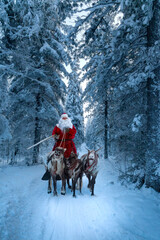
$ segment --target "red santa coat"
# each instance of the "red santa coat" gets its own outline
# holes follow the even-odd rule
[[[55,128],[53,130],[52,135],[56,135],[55,134],[59,135],[59,137],[58,142],[57,140],[55,144],[53,148],[54,151],[56,147],[60,146],[64,148],[66,148],[66,150],[64,154],[64,157],[67,158],[69,157],[72,151],[77,154],[76,148],[74,143],[72,139],[74,139],[76,133],[76,129],[73,124],[72,130],[70,127],[69,130],[69,131],[64,134],[64,133],[59,127],[55,126]]]

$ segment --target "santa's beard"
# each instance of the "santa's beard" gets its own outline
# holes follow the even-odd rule
[[[64,119],[60,119],[58,125],[59,128],[63,131],[65,130],[63,129],[70,128],[72,129],[73,125],[70,118],[69,118],[65,120]]]

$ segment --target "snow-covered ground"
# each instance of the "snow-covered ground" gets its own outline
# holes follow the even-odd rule
[[[140,190],[128,189],[118,183],[115,179],[112,169],[106,161],[100,161],[100,170],[96,181],[95,192],[95,196],[90,196],[90,192],[87,188],[87,179],[83,177],[83,185],[82,194],[76,191],[77,198],[73,198],[69,189],[67,189],[67,193],[64,197],[60,193],[61,184],[58,180],[58,189],[59,195],[54,197],[52,194],[47,194],[47,182],[40,179],[45,170],[43,165],[28,167],[26,166],[2,167],[0,169],[0,240],[93,240],[160,240],[160,195],[153,190],[144,188]]]

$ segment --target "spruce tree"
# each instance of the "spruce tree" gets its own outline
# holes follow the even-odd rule
[[[84,139],[84,123],[83,110],[82,95],[82,91],[80,86],[79,73],[79,65],[77,61],[78,60],[76,60],[71,63],[71,67],[72,71],[70,74],[70,76],[68,86],[66,104],[66,110],[69,115],[70,116],[75,127],[77,131],[76,136],[74,141],[76,146],[78,147],[83,143]]]
[[[87,81],[87,86],[84,94],[84,98],[89,104],[88,110],[93,116],[89,122],[87,133],[88,139],[92,132],[93,139],[99,136],[97,131],[98,127],[92,130],[92,126],[102,123],[104,130],[101,132],[105,133],[104,141],[105,147],[105,152],[116,159],[115,165],[118,166],[121,174],[122,181],[134,182],[137,187],[141,187],[146,181],[148,186],[152,186],[159,191],[159,178],[157,175],[158,163],[156,159],[159,154],[159,140],[158,125],[159,105],[158,96],[159,94],[157,77],[159,73],[159,58],[158,54],[159,48],[158,13],[159,5],[158,1],[136,1],[123,0],[112,3],[109,1],[99,1],[93,4],[87,9],[88,14],[85,18],[78,21],[75,26],[75,33],[84,29],[84,36],[81,41],[78,50],[80,55],[88,60],[84,68],[85,73],[83,79]],[[76,39],[73,31],[71,35],[76,46]],[[150,161],[146,156],[146,145],[148,154]],[[154,148],[154,158],[151,157]],[[96,114],[99,109],[101,114]],[[121,19],[116,23],[118,17]],[[152,150],[150,146],[154,146]]]
[[[37,163],[43,146],[36,147],[29,151],[25,148],[39,141],[42,138],[51,135],[53,126],[54,126],[63,110],[63,106],[65,93],[65,85],[62,79],[62,74],[67,76],[67,73],[63,65],[64,61],[67,65],[68,56],[64,50],[65,35],[60,31],[60,20],[57,11],[58,6],[56,6],[50,1],[41,1],[37,0],[28,2],[18,1],[10,1],[9,3],[5,3],[6,14],[8,18],[7,30],[4,23],[2,20],[3,36],[2,41],[4,46],[7,47],[11,55],[10,59],[13,69],[11,69],[11,78],[9,88],[9,107],[7,115],[10,123],[13,139],[10,145],[10,149],[12,153],[12,162],[19,161],[24,157],[28,163]]]
[[[159,90],[160,82],[160,58],[159,53],[160,47],[159,49],[160,43],[160,2],[157,0],[152,1],[152,7],[151,18],[148,25],[147,30],[147,39],[148,61],[148,69],[153,73],[151,77],[150,75],[147,80],[147,108],[146,112],[147,118],[147,132],[146,159],[146,163],[145,182],[147,187],[152,187],[160,193],[160,175],[157,169],[160,167],[159,161],[160,151],[160,131],[159,133],[160,125],[160,101],[159,103],[160,95],[160,88]]]

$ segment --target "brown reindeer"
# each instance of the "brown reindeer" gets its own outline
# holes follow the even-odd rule
[[[69,182],[70,177],[72,180],[72,185],[73,197],[77,196],[75,194],[76,184],[78,179],[80,179],[80,193],[81,191],[81,187],[82,187],[81,183],[82,183],[83,170],[83,166],[81,160],[77,158],[76,154],[72,152],[69,158],[67,159],[65,159],[65,177],[66,177],[68,184]]]
[[[81,158],[81,160],[83,164],[83,170],[88,179],[89,183],[88,184],[88,188],[90,188],[91,194],[92,195],[94,195],[94,190],[95,180],[97,176],[98,172],[98,166],[97,168],[98,163],[98,159],[99,157],[97,153],[100,149],[96,150],[97,151],[93,150],[88,150],[88,153],[83,155]]]
[[[54,189],[53,195],[57,195],[57,183],[56,179],[57,175],[59,175],[62,181],[62,185],[61,192],[62,195],[65,195],[66,191],[66,182],[64,172],[65,165],[64,162],[64,155],[65,149],[60,147],[58,147],[48,155],[48,160],[47,158],[48,164],[48,169],[50,173],[51,177],[50,178],[48,182],[48,193],[50,193],[52,188],[51,179],[52,176]]]

